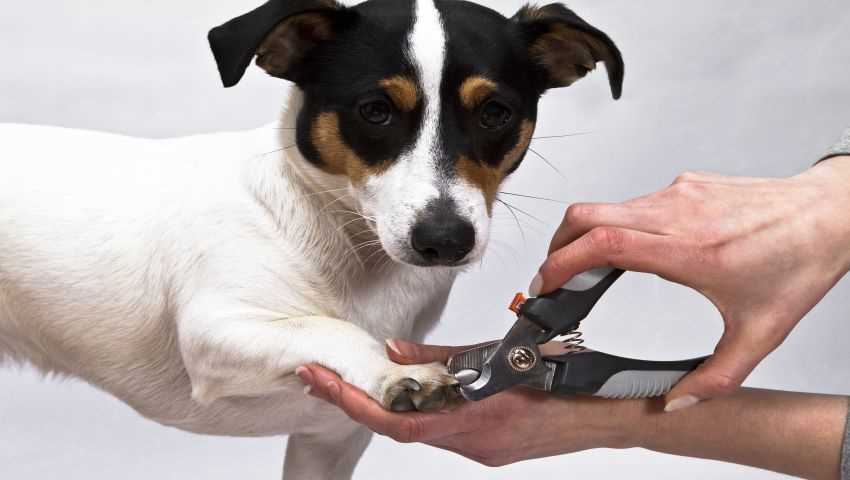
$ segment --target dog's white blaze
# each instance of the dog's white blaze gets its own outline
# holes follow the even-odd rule
[[[491,219],[487,207],[484,195],[480,188],[460,179],[454,178],[449,186],[449,195],[454,199],[458,209],[458,213],[472,222],[475,230],[476,239],[474,249],[468,254],[467,258],[471,260],[476,260],[482,257],[488,243]]]
[[[425,103],[424,117],[414,147],[407,153],[399,157],[389,170],[368,180],[361,201],[365,213],[378,218],[377,230],[387,254],[400,261],[409,260],[414,254],[410,249],[410,233],[418,216],[430,201],[444,195],[451,197],[457,206],[459,214],[473,224],[476,234],[476,244],[466,259],[477,260],[482,256],[488,240],[490,219],[484,195],[479,188],[451,175],[444,174],[438,162],[442,157],[440,137],[440,119],[442,100],[440,91],[446,57],[446,36],[440,13],[432,0],[417,0],[415,10],[415,19],[409,38],[408,59],[416,67]]]
[[[416,0],[414,23],[409,38],[408,58],[416,68],[425,103],[424,117],[415,146],[407,153],[399,157],[394,165],[384,174],[370,179],[365,187],[367,191],[363,202],[367,213],[373,213],[382,220],[378,222],[378,233],[388,253],[398,260],[403,260],[411,255],[409,251],[409,235],[417,216],[428,203],[439,196],[441,183],[446,181],[440,177],[437,161],[439,154],[439,120],[441,108],[440,88],[445,60],[446,38],[440,13],[432,0]]]

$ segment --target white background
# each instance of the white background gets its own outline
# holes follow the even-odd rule
[[[543,99],[538,136],[592,131],[589,135],[534,142],[533,147],[557,165],[563,178],[532,154],[504,189],[510,192],[544,196],[566,201],[622,200],[666,186],[682,170],[701,169],[732,174],[786,176],[806,168],[850,123],[850,9],[840,0],[603,1],[575,0],[570,7],[612,36],[624,52],[627,72],[623,100],[612,103],[604,76],[598,72],[571,88],[552,92]],[[163,137],[255,127],[277,116],[288,85],[253,69],[236,89],[222,90],[204,39],[208,28],[256,6],[259,0],[201,1],[44,0],[5,2],[0,18],[0,120],[106,130],[140,136]],[[0,479],[180,479],[279,478],[284,439],[238,439],[203,437],[165,428],[139,417],[120,402],[78,381],[44,379],[28,369],[0,369]],[[360,479],[484,478],[488,479],[608,477],[647,478],[772,478],[773,474],[740,467],[639,451],[593,451],[493,470],[425,446],[401,445],[376,437],[355,474]],[[721,330],[717,313],[697,294],[647,275],[629,274],[612,290],[583,328],[595,348],[626,355],[670,360],[710,352]],[[504,207],[497,209],[493,245],[484,262],[460,279],[443,321],[430,340],[458,345],[502,336],[512,319],[503,307],[515,291],[525,289],[563,212],[564,205],[503,197],[544,222],[520,215],[525,239]],[[757,369],[748,382],[750,386],[849,394],[850,281],[845,280],[802,322],[785,344]],[[488,3],[508,15],[521,5],[515,0]]]

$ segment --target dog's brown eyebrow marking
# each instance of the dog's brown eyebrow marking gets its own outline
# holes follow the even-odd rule
[[[311,137],[312,142],[322,161],[321,167],[330,174],[347,175],[353,184],[360,185],[364,182],[367,176],[380,174],[388,168],[387,162],[372,166],[367,165],[345,142],[340,132],[338,114],[334,112],[325,112],[316,117],[312,126]]]
[[[519,161],[530,144],[535,126],[532,121],[524,120],[521,125],[516,145],[506,153],[497,167],[473,160],[464,155],[460,155],[456,164],[457,175],[471,184],[478,187],[484,195],[487,204],[488,214],[492,214],[492,206],[498,192],[498,188],[505,176]]]
[[[409,112],[414,110],[419,102],[419,90],[415,83],[407,77],[399,75],[379,81],[380,85],[388,94],[397,108],[404,112]]]
[[[466,109],[471,110],[476,108],[493,93],[497,90],[497,86],[493,81],[481,76],[475,75],[467,78],[461,85],[459,89],[459,95],[461,103]]]
[[[523,120],[520,129],[518,142],[503,158],[503,160],[500,164],[500,168],[503,168],[505,172],[510,171],[521,158],[523,154],[530,145],[535,126],[534,122],[527,120]]]

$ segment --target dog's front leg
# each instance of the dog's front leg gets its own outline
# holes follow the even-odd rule
[[[204,405],[223,397],[242,396],[260,396],[292,387],[295,369],[299,366],[314,362],[334,370],[346,381],[365,391],[387,408],[428,410],[439,409],[454,398],[452,386],[455,381],[440,364],[406,366],[393,363],[386,356],[383,345],[357,326],[338,319],[319,316],[280,318],[265,312],[236,309],[229,312],[225,309],[189,309],[178,325],[181,351],[191,381],[193,398]]]

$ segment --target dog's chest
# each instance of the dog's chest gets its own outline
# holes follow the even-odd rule
[[[355,278],[343,303],[343,307],[347,319],[364,329],[380,340],[391,338],[409,338],[417,332],[427,330],[437,321],[444,306],[456,273],[446,270],[423,270],[395,264],[392,268],[386,269],[379,275],[364,272]]]

